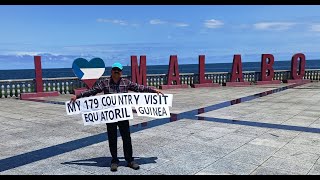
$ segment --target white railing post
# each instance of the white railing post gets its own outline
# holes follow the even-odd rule
[[[2,92],[1,98],[5,98],[5,90],[4,85],[1,85],[1,94]]]
[[[14,84],[12,84],[12,97],[14,97],[15,99],[16,95],[16,89]]]
[[[20,97],[21,92],[20,91],[20,84],[17,84],[17,97]]]
[[[70,83],[66,82],[66,94],[70,94],[69,89],[69,84]]]
[[[51,89],[51,85],[49,81],[48,86],[48,90],[50,93]]]
[[[10,92],[10,85],[7,85],[7,98],[11,97]]]
[[[149,82],[149,78],[146,78],[146,83],[149,87],[150,86]]]
[[[27,86],[28,86],[28,92],[31,92],[31,86],[29,82]]]
[[[160,83],[160,78],[161,77],[157,76],[157,79],[155,87],[158,87]]]
[[[43,92],[46,92],[47,91],[46,87],[46,83],[43,83]]]
[[[26,92],[25,85],[26,84],[22,84],[22,92],[25,93]]]
[[[60,85],[58,81],[57,84],[57,90],[59,94],[61,94],[60,90],[60,86],[58,85]]]
[[[156,79],[155,78],[157,77],[153,76],[152,77],[152,86],[156,87],[154,86],[156,86]]]
[[[64,85],[65,85],[63,81],[61,84],[61,94],[65,94],[65,90],[64,92],[65,88]]]

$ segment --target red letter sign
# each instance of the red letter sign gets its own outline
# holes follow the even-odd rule
[[[199,84],[212,83],[212,81],[210,80],[206,80],[205,77],[205,56],[203,55],[199,55]]]
[[[179,71],[178,66],[177,56],[175,55],[171,55],[170,58],[168,74],[168,78],[167,85],[171,85],[172,83],[172,81],[176,81],[176,85],[180,85]]]
[[[59,92],[57,91],[44,92],[43,89],[42,71],[41,62],[41,56],[34,56],[35,72],[35,82],[36,80],[35,88],[35,92],[29,93],[22,93],[20,94],[20,98],[21,100],[33,98],[40,97],[57,96],[59,96]]]
[[[131,80],[132,82],[144,85],[147,85],[146,76],[146,56],[140,56],[140,69],[138,66],[137,60],[137,56],[131,56]]]
[[[241,55],[234,55],[233,63],[232,67],[231,82],[237,82],[238,79],[238,82],[244,82],[243,78],[242,69]]]
[[[41,56],[34,56],[35,72],[36,89],[36,92],[43,92],[43,86],[42,73],[41,60]]]
[[[292,58],[291,65],[291,73],[292,79],[296,80],[300,79],[304,79],[303,78],[305,74],[305,64],[306,62],[305,55],[301,53],[297,53],[299,54],[295,54]],[[297,71],[298,58],[300,59],[299,72],[298,74]]]
[[[271,54],[262,54],[261,65],[261,80],[264,81],[272,81],[272,80],[274,77],[274,71],[273,67],[274,61],[274,56]],[[267,64],[267,60],[268,58],[269,62]],[[268,74],[267,72],[268,70]]]
[[[250,85],[250,82],[244,82],[242,71],[242,68],[241,55],[234,55],[233,63],[232,68],[231,77],[230,82],[226,82],[225,85],[228,86],[245,86]]]

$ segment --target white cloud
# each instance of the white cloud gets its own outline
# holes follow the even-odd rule
[[[180,27],[188,27],[190,25],[186,23],[174,23],[175,26]]]
[[[310,28],[310,31],[316,32],[320,32],[320,24],[312,24]]]
[[[178,27],[188,27],[189,25],[189,24],[181,22],[174,22],[166,21],[158,19],[153,19],[148,22],[152,25],[159,25],[168,24]]]
[[[167,22],[168,21],[164,21],[159,19],[153,19],[148,22],[153,25],[162,24],[166,24]]]
[[[205,20],[204,25],[206,26],[204,27],[211,28],[219,28],[223,26],[225,24],[223,22],[218,20],[212,19],[210,20]]]
[[[289,29],[293,26],[297,24],[298,23],[288,22],[262,22],[254,24],[254,28],[260,30],[276,30],[280,31],[281,30],[285,30]]]
[[[123,20],[111,19],[106,19],[101,18],[97,19],[97,22],[108,23],[118,24],[124,26],[128,25],[128,23],[127,22]]]
[[[43,52],[39,52],[25,51],[15,51],[10,53],[17,55],[15,56],[27,56],[25,55],[34,56],[38,55],[41,54],[45,53]]]

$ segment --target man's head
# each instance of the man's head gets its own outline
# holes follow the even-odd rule
[[[118,63],[114,63],[112,66],[112,68],[111,73],[112,77],[116,78],[120,78],[122,74],[122,71],[123,67],[120,63],[116,62]]]

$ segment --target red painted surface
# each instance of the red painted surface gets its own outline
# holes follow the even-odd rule
[[[199,75],[199,84],[212,83],[212,80],[206,80],[205,77],[205,55],[199,55],[199,60],[198,69],[199,73],[198,71]]]
[[[257,81],[257,83],[255,84],[260,85],[273,84],[281,84],[281,81],[279,80],[272,80],[270,81]]]
[[[137,56],[131,56],[131,80],[132,82],[144,85],[147,85],[146,70],[146,56],[140,56],[140,69],[137,62]]]
[[[261,63],[261,81],[272,81],[274,77],[274,71],[273,67],[274,61],[274,56],[271,54],[262,54]],[[269,62],[266,61],[269,60]],[[268,74],[267,72],[268,70]]]
[[[98,80],[96,79],[83,79],[85,80],[81,80],[89,87],[87,88],[92,88],[96,82]]]
[[[226,86],[234,87],[245,86],[249,86],[252,84],[249,82],[226,82],[225,85]]]
[[[163,89],[175,89],[182,88],[186,88],[190,87],[186,84],[182,84],[178,85],[160,85],[160,87],[158,88]]]
[[[168,76],[167,85],[172,85],[173,81],[177,82],[174,84],[178,85],[182,84],[180,82],[179,71],[178,64],[177,55],[171,55],[170,58],[169,64],[169,68],[167,78]]]
[[[59,96],[59,93],[57,91],[54,91],[50,92],[45,92],[29,93],[21,93],[20,95],[20,99],[23,100],[33,98],[44,97]]]
[[[214,83],[205,83],[201,84],[191,84],[191,87],[194,88],[209,87],[220,87],[220,84]]]
[[[301,53],[297,53],[299,54],[295,54],[292,58],[291,63],[291,75],[292,79],[296,80],[297,79],[303,79],[303,77],[305,73],[305,64],[306,62],[305,55]],[[297,71],[298,59],[300,59],[299,68],[299,74]]]
[[[34,56],[35,73],[36,88],[36,92],[43,92],[43,86],[42,73],[41,60],[41,56]]]
[[[237,55],[234,55],[233,63],[232,67],[231,78],[230,82],[244,82],[243,78],[242,69],[241,55],[235,54]]]
[[[74,93],[75,95],[79,95],[80,93],[85,91],[89,89],[87,88],[83,87],[85,88],[80,88],[74,89]]]

